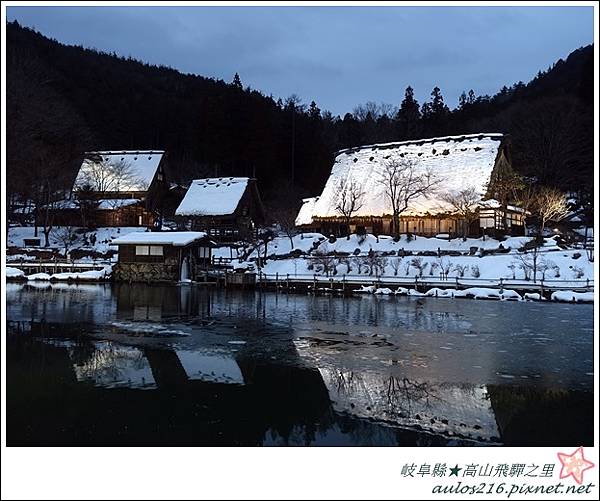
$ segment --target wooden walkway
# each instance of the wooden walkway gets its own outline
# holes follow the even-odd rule
[[[272,288],[294,292],[318,292],[346,294],[351,294],[363,286],[373,286],[377,288],[388,288],[394,291],[400,287],[425,292],[433,288],[462,290],[475,287],[497,289],[497,290],[508,289],[523,292],[536,292],[546,296],[556,291],[571,290],[577,292],[594,292],[594,280],[542,280],[532,281],[505,279],[448,278],[444,279],[433,277],[389,277],[361,278],[352,276],[328,277],[313,275],[290,275],[268,274],[258,273],[256,284],[258,288]]]
[[[7,262],[5,266],[19,269],[27,275],[39,273],[46,273],[51,275],[55,273],[74,272],[72,273],[97,270],[101,270],[110,263],[74,263],[55,261],[43,262],[35,261],[23,262]]]

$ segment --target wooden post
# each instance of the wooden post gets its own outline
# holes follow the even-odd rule
[[[289,274],[290,273],[286,274],[286,289],[289,294]]]
[[[313,274],[313,293],[316,293],[316,274]]]
[[[278,280],[279,280],[278,276],[278,272],[276,272],[275,283],[276,281],[276,292],[278,289],[279,285]]]

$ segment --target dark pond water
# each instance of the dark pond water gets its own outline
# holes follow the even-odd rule
[[[452,299],[367,297],[343,298],[222,290],[192,286],[96,285],[7,285],[7,435],[8,445],[377,445],[593,445],[593,306],[587,305],[516,303]]]

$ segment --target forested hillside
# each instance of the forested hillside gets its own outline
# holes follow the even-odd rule
[[[34,190],[49,190],[70,184],[84,151],[96,149],[167,149],[172,179],[184,182],[196,177],[218,175],[256,175],[265,200],[271,205],[294,204],[303,196],[320,193],[331,167],[335,150],[368,143],[477,132],[504,132],[512,135],[515,166],[525,174],[536,176],[541,182],[569,189],[593,188],[593,46],[578,49],[527,84],[521,82],[501,89],[495,96],[476,96],[467,81],[457,109],[452,110],[445,104],[441,90],[436,87],[427,103],[417,103],[411,89],[398,88],[398,103],[393,105],[363,104],[341,118],[324,111],[308,96],[301,96],[310,103],[304,105],[296,95],[282,101],[245,87],[237,74],[230,83],[181,73],[176,70],[79,47],[62,45],[14,22],[7,29],[7,186],[9,194],[27,195]]]

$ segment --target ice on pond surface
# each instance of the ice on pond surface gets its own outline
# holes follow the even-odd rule
[[[241,371],[235,359],[224,355],[214,354],[205,354],[198,352],[179,350],[176,353],[190,380],[199,380],[233,384],[244,384],[244,379]]]

